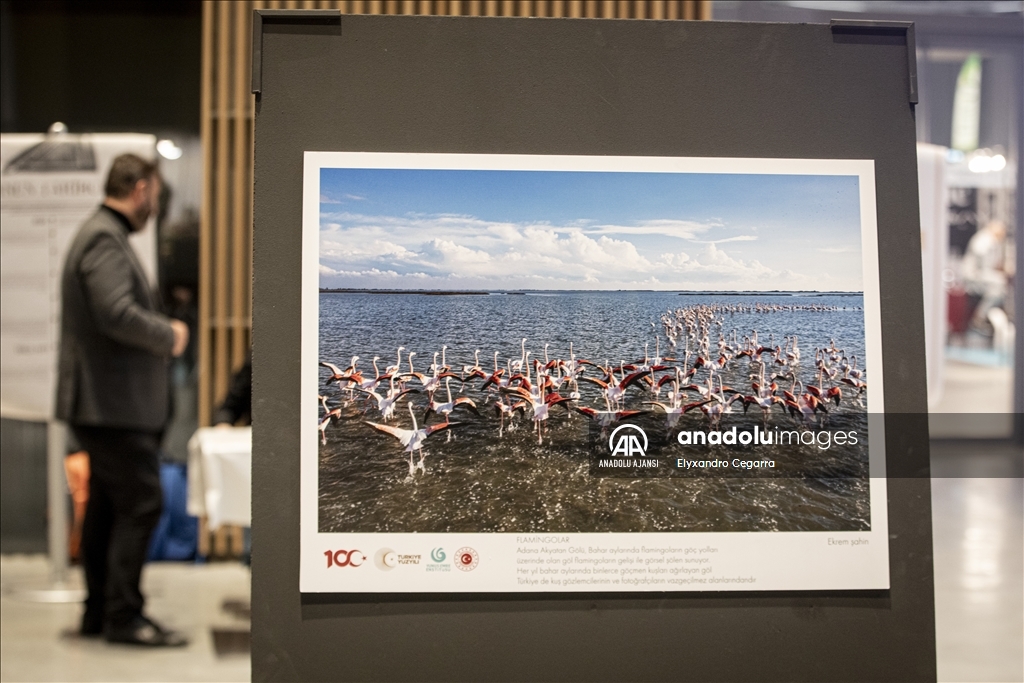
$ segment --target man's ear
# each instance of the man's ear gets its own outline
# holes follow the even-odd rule
[[[132,198],[135,199],[144,198],[149,190],[150,179],[142,178],[137,181],[132,191]]]

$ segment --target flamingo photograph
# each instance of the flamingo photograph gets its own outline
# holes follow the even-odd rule
[[[867,429],[869,375],[858,177],[823,175],[458,170],[387,168],[322,168],[320,172],[317,397],[319,523],[321,532],[789,531],[860,530],[870,529]],[[774,459],[790,476],[704,476],[668,471],[657,477],[602,476],[592,468],[595,448],[618,424],[642,426],[663,458],[736,456],[718,445],[698,452],[673,440],[679,430],[714,432],[733,430],[858,431],[865,436],[857,445],[771,444],[745,455]]]

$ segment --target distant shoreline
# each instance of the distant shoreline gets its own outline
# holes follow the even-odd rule
[[[524,295],[531,294],[541,294],[600,293],[604,292],[621,293],[626,292],[676,294],[682,296],[691,296],[695,295],[712,296],[807,296],[813,297],[828,296],[863,296],[863,292],[833,291],[787,290],[739,291],[712,291],[696,290],[690,291],[668,290],[516,290],[422,290],[396,289],[336,288],[320,288],[319,293],[400,295],[449,296]]]
[[[321,288],[320,288],[320,293],[359,294],[409,295],[442,296],[483,295],[489,295],[491,292],[484,290],[470,290],[462,291],[440,290],[397,290],[375,289]]]

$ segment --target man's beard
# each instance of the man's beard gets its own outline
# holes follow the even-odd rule
[[[131,217],[135,227],[134,231],[139,231],[143,229],[153,212],[151,207],[148,203],[138,207],[133,213]]]

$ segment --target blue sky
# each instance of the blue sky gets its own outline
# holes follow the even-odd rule
[[[325,169],[321,170],[320,253],[321,286],[447,289],[777,289],[862,290],[857,177],[833,176],[517,171],[451,171],[380,169]]]

